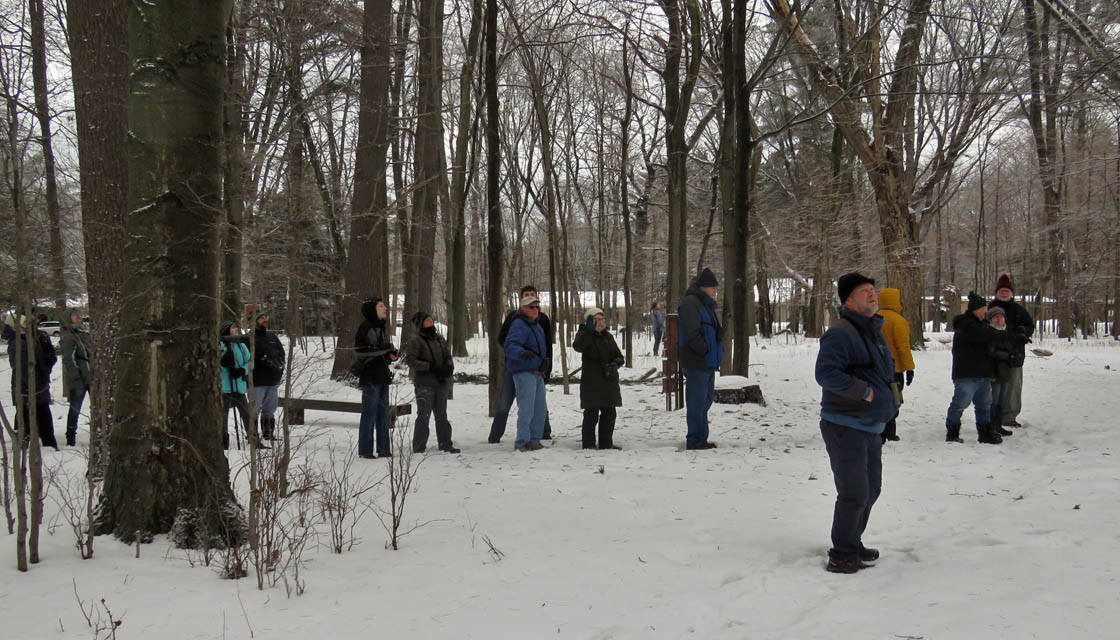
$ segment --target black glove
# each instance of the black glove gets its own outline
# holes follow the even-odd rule
[[[588,330],[594,332],[596,329],[596,325],[595,316],[591,315],[587,315],[586,322],[585,324]]]
[[[246,376],[246,370],[240,367],[236,367],[231,370],[231,378],[235,379],[239,379]]]
[[[906,386],[910,386],[912,384],[914,377],[914,370],[909,370],[905,372],[906,380]]]
[[[521,354],[520,359],[525,360],[530,360],[537,356],[528,350],[523,350]]]
[[[618,377],[619,364],[611,362],[605,365],[606,373],[608,377]]]
[[[454,372],[454,367],[450,364],[442,364],[435,367],[434,371],[437,377],[445,380],[451,378]]]

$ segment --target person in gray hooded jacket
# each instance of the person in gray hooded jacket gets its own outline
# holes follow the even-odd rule
[[[67,446],[75,446],[78,420],[85,398],[91,386],[90,356],[91,352],[90,333],[84,328],[81,315],[77,310],[69,309],[60,318],[62,333],[59,350],[68,383],[67,393],[69,408],[65,437]]]

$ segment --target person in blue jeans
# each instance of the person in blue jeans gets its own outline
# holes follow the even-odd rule
[[[364,320],[358,329],[355,338],[356,363],[354,369],[358,371],[359,383],[362,390],[362,412],[359,424],[358,453],[361,458],[374,459],[375,432],[377,457],[392,457],[389,430],[390,424],[389,386],[392,380],[389,364],[400,357],[389,338],[386,327],[388,308],[381,299],[376,297],[362,302],[361,310]]]
[[[514,449],[521,452],[541,450],[544,446],[539,443],[543,435],[547,409],[546,394],[543,369],[547,347],[547,338],[539,322],[540,306],[538,297],[531,295],[521,297],[519,313],[512,322],[503,347],[506,358],[506,368],[512,374],[518,408],[517,435]]]
[[[878,300],[874,280],[858,273],[848,273],[838,280],[838,290],[843,309],[839,317],[821,337],[815,368],[815,379],[822,388],[820,429],[830,461],[837,492],[826,571],[851,575],[879,558],[878,550],[864,546],[862,540],[872,508],[880,495],[882,480],[882,435],[887,422],[898,413],[889,387],[894,375],[894,361],[882,333],[883,317],[877,314]]]
[[[709,441],[708,413],[714,400],[714,387],[715,373],[722,361],[723,351],[723,331],[716,312],[716,297],[718,293],[718,281],[711,269],[705,268],[688,289],[678,308],[679,328],[679,363],[685,377],[685,394],[687,433],[686,438],[686,449],[693,450],[715,449],[717,445]]]
[[[988,310],[986,300],[974,292],[969,292],[966,312],[954,318],[952,322],[954,329],[952,374],[954,393],[947,412],[946,425],[946,442],[962,442],[960,437],[961,419],[969,404],[973,404],[979,443],[1002,444],[1002,436],[991,418],[990,407],[992,400],[991,380],[998,375],[995,361],[989,353],[993,345],[1009,345],[1013,342],[1027,339],[1022,334],[996,330],[985,322]]]
[[[509,413],[515,401],[515,386],[512,373],[508,367],[503,367],[503,371],[499,399],[492,422],[488,443],[498,444],[504,435]],[[542,379],[546,382],[551,373],[554,338],[552,324],[548,315],[540,310],[537,321],[545,333],[547,345]],[[521,312],[519,307],[508,312],[498,335],[498,343],[504,345],[512,322]],[[539,297],[536,287],[527,284],[520,290],[518,299],[528,296]],[[549,416],[546,411],[543,440],[552,440],[552,433]]]
[[[651,328],[653,339],[653,355],[657,356],[661,344],[665,329],[665,317],[660,302],[654,302],[650,310]]]
[[[84,328],[80,314],[77,310],[67,309],[60,319],[62,334],[59,349],[60,355],[69,385],[68,390],[69,409],[65,436],[67,446],[75,446],[78,422],[82,406],[91,384],[90,356],[91,352],[90,333]]]

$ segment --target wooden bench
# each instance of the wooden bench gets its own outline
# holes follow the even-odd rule
[[[289,423],[295,425],[305,425],[305,410],[329,411],[333,412],[362,413],[362,404],[358,402],[297,398],[288,398],[280,397],[277,404],[282,408],[286,407],[289,412]],[[406,415],[411,415],[411,404],[406,403],[390,406],[390,428],[394,425],[396,417]]]

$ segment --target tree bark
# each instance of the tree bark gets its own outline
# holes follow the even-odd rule
[[[81,199],[82,223],[89,311],[93,328],[91,362],[96,371],[107,372],[92,376],[90,399],[90,474],[102,477],[109,460],[108,434],[115,419],[113,399],[117,396],[118,377],[109,373],[115,371],[119,346],[124,260],[119,246],[124,234],[128,197],[127,125],[126,102],[128,79],[127,2],[123,0],[85,0],[66,3],[74,91]]]
[[[66,312],[67,287],[64,275],[64,261],[55,160],[53,150],[46,70],[46,45],[43,0],[28,0],[32,53],[32,72],[36,115],[40,129],[40,142],[43,153],[46,206],[48,218],[49,256],[52,296],[55,302],[57,313],[62,314]]]
[[[129,186],[124,256],[128,275],[124,282],[121,321],[121,356],[116,411],[119,420],[109,437],[114,463],[107,469],[98,529],[130,542],[170,530],[187,512],[197,516],[198,529],[180,544],[238,543],[245,535],[229,480],[229,467],[213,428],[220,422],[218,379],[218,232],[221,220],[221,138],[223,115],[224,45],[229,3],[200,0],[156,0],[129,6],[128,164]]]
[[[339,322],[332,377],[339,380],[346,374],[354,356],[352,345],[358,326],[362,321],[360,310],[362,301],[377,296],[383,297],[387,305],[393,305],[388,290],[388,275],[383,268],[388,252],[387,152],[389,141],[390,40],[387,36],[391,28],[392,0],[367,0],[364,7],[361,59],[361,83],[359,99],[358,138],[355,149],[355,174],[349,247],[345,271],[341,315]]]
[[[244,67],[246,51],[244,41],[245,35],[237,5],[233,5],[226,31],[227,80],[224,104],[224,117],[223,198],[225,217],[222,240],[221,316],[228,320],[242,322],[242,306],[240,293],[243,255],[243,230],[245,213],[244,198],[244,138],[245,106]]]
[[[504,316],[503,311],[503,269],[504,237],[502,231],[502,215],[500,203],[500,115],[497,88],[497,0],[486,0],[485,51],[485,71],[487,158],[487,252],[488,275],[486,294],[487,302],[487,329],[489,336],[489,417],[494,415],[500,392],[503,362],[498,336]]]

